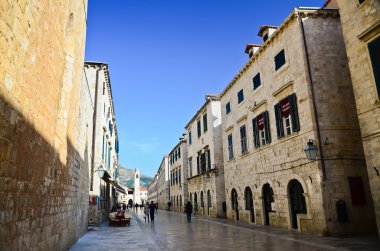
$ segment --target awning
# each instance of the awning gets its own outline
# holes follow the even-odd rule
[[[102,179],[106,182],[109,183],[119,192],[127,195],[127,193],[124,188],[119,185],[116,181],[110,179],[111,177],[106,170],[104,173],[104,175]]]
[[[127,195],[127,193],[124,188],[119,185],[116,181],[110,180],[109,181],[114,187],[117,191],[126,195]]]

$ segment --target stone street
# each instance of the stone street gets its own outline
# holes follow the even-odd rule
[[[82,251],[89,250],[93,251],[102,250],[112,251],[113,250],[286,250],[290,251],[303,250],[311,251],[318,250],[380,250],[380,242],[375,236],[371,237],[355,238],[343,238],[325,237],[281,229],[242,223],[233,222],[225,219],[220,219],[198,216],[192,216],[192,223],[187,223],[185,214],[181,214],[167,211],[158,211],[154,223],[144,221],[142,210],[138,210],[138,212],[133,212],[133,216],[131,220],[131,226],[127,227],[109,227],[107,222],[103,223],[100,227],[90,227],[88,232],[71,247],[69,251]]]

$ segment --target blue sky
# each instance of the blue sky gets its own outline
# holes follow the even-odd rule
[[[89,0],[87,26],[86,50],[85,61],[108,62],[120,144],[119,160],[120,164],[131,169],[139,168],[141,173],[152,176],[156,173],[163,157],[176,145],[181,134],[185,132],[184,127],[205,102],[205,94],[219,94],[245,63],[248,57],[244,52],[247,43],[260,43],[261,39],[257,35],[260,25],[279,25],[291,12],[294,7],[305,6],[321,7],[326,0],[274,0],[270,1],[242,0],[117,0],[100,1]]]

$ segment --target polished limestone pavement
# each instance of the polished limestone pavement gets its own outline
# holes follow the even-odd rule
[[[199,216],[192,216],[192,223],[187,223],[185,214],[163,211],[158,211],[154,223],[150,222],[145,222],[142,210],[134,211],[130,227],[109,227],[107,221],[99,227],[91,227],[88,232],[69,249],[71,251],[86,251],[141,250],[167,250],[171,251],[184,250],[272,250],[299,251],[334,250],[380,250],[380,242],[375,236],[362,238],[341,238],[325,237],[291,231],[287,230],[236,222],[224,219],[217,219]]]

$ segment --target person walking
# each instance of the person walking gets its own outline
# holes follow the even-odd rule
[[[149,223],[150,222],[149,211],[149,206],[150,205],[146,204],[144,206],[144,213],[145,217],[144,215],[145,223],[147,219]]]
[[[150,219],[153,223],[154,221],[155,207],[155,205],[153,201],[152,200],[149,206]]]
[[[191,216],[193,209],[193,208],[190,201],[189,200],[185,207],[185,209],[187,216],[187,220],[189,224],[191,221]]]

